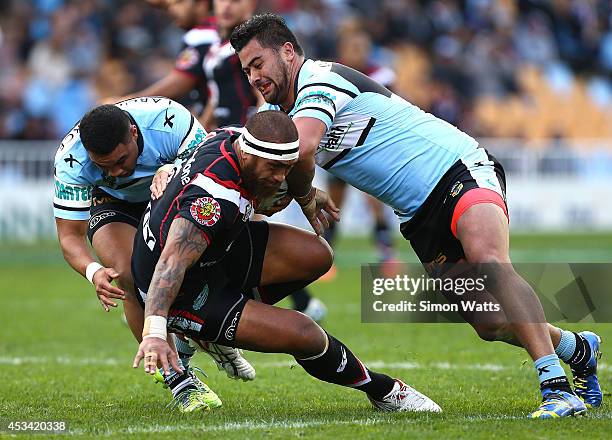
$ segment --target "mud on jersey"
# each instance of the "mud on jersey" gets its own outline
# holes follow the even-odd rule
[[[55,157],[54,188],[54,215],[58,218],[74,220],[88,220],[91,203],[91,192],[94,187],[99,187],[112,196],[130,202],[143,202],[150,198],[150,185],[154,174],[161,165],[178,161],[188,156],[193,149],[202,142],[206,135],[205,130],[185,107],[167,98],[159,97],[144,97],[127,100],[115,105],[126,111],[138,131],[138,140],[139,154],[134,172],[131,176],[116,178],[107,175],[91,161],[80,139],[78,123],[62,141]]]
[[[326,132],[322,138],[316,153],[316,163],[337,177],[384,202],[393,208],[401,221],[409,221],[447,170],[459,159],[467,156],[479,146],[475,140],[455,127],[409,103],[366,75],[341,64],[310,60],[306,60],[300,70],[295,85],[295,105],[287,112],[292,118],[309,117],[322,121],[326,127]],[[277,105],[266,104],[259,110],[280,109]]]
[[[220,129],[209,133],[207,139],[192,155],[173,176],[164,194],[160,199],[150,202],[144,214],[134,241],[133,273],[136,284],[139,288],[148,290],[155,267],[163,249],[172,221],[178,217],[186,219],[195,225],[209,244],[198,262],[186,272],[181,293],[192,293],[201,291],[202,277],[211,271],[214,265],[223,258],[252,215],[253,211],[250,195],[241,187],[242,183],[237,157],[232,145],[241,132],[228,129]]]

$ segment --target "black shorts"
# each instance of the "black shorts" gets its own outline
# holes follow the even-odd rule
[[[98,229],[107,224],[117,222],[122,223],[126,223],[133,226],[137,229],[140,220],[147,206],[149,201],[133,203],[128,202],[115,198],[97,187],[92,190],[92,204],[90,210],[90,216],[87,235],[91,244],[94,235]]]
[[[237,328],[244,306],[249,299],[254,299],[251,289],[260,283],[270,226],[264,221],[249,221],[236,240],[235,240],[226,256],[208,272],[202,282],[202,290],[197,294],[179,294],[169,311],[168,320],[168,329],[194,339],[217,343],[227,346],[233,346]],[[142,286],[137,286],[139,294],[138,299],[143,307],[146,300],[146,295]]]
[[[411,244],[417,256],[431,275],[437,274],[436,269],[445,263],[454,263],[464,259],[465,255],[461,244],[455,235],[456,222],[465,208],[484,201],[499,204],[507,216],[507,210],[505,193],[506,187],[505,174],[501,164],[483,148],[479,148],[466,157],[456,162],[443,176],[412,219],[399,225],[401,233]],[[464,198],[469,191],[480,188],[485,191],[472,192]],[[478,196],[479,192],[484,195]]]

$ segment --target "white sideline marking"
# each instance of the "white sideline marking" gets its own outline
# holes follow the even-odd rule
[[[515,370],[522,367],[517,364],[510,364],[506,365],[487,363],[463,364],[444,362],[436,362],[427,364],[412,362],[389,362],[381,360],[364,361],[367,368],[378,369],[391,369],[408,370],[423,369],[456,370],[495,371]],[[53,363],[55,364],[77,366],[86,366],[90,365],[97,366],[130,366],[132,358],[121,359],[113,358],[72,358],[64,356],[54,357],[36,357],[32,356],[22,357],[16,357],[0,356],[0,365],[47,364]],[[255,368],[289,368],[298,366],[295,361],[287,360],[285,361],[273,361],[253,362]],[[608,371],[612,370],[611,366],[605,363],[601,363],[598,367],[598,371]]]
[[[182,426],[178,425],[160,425],[148,427],[133,427],[124,429],[112,430],[96,433],[97,436],[115,436],[119,434],[136,434],[159,433],[166,433],[190,431],[209,432],[248,430],[292,429],[308,428],[322,426],[345,425],[350,425],[369,426],[378,424],[389,423],[387,419],[357,419],[355,420],[330,420],[308,421],[287,421],[253,422],[248,421],[242,422],[228,422],[221,425],[197,424],[191,424]],[[77,430],[69,430],[67,434],[74,435],[84,435],[92,432],[79,429]],[[407,420],[401,423],[414,423],[417,421]]]

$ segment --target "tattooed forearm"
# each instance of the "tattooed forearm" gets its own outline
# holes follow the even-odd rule
[[[170,228],[164,249],[156,266],[148,292],[145,308],[145,316],[155,315],[166,316],[170,307],[178,295],[186,270],[197,261],[206,249],[208,243],[199,229],[189,221],[182,218],[176,218]]]

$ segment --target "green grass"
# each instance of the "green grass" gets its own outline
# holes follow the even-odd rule
[[[332,283],[317,283],[312,289],[330,308],[324,327],[348,345],[366,363],[374,364],[377,370],[400,377],[435,399],[445,409],[442,415],[384,414],[375,412],[360,392],[318,382],[310,377],[287,356],[246,353],[259,373],[254,383],[234,382],[221,375],[203,355],[197,355],[194,362],[210,373],[207,382],[222,397],[224,407],[206,414],[183,415],[164,408],[170,396],[141,371],[130,368],[137,347],[117,310],[107,314],[101,310],[90,285],[66,266],[54,243],[32,246],[8,245],[0,247],[0,423],[21,420],[67,420],[71,437],[172,438],[197,435],[227,438],[358,438],[499,438],[557,438],[566,437],[610,438],[612,411],[608,403],[579,420],[529,421],[524,416],[538,405],[537,380],[525,351],[502,344],[481,342],[466,324],[360,324],[359,287],[359,263],[375,261],[372,248],[366,240],[343,240],[336,255],[339,277]],[[577,236],[513,236],[513,258],[518,261],[612,261],[612,234]],[[612,325],[600,324],[590,326],[608,341],[612,340]],[[610,387],[610,368],[606,366],[600,374],[604,390]],[[401,243],[402,259],[416,261],[407,244]],[[568,325],[572,329],[581,329],[581,325]]]

